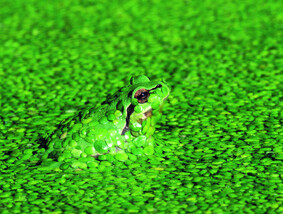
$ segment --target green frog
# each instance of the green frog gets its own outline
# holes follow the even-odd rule
[[[95,107],[84,110],[78,113],[74,116],[66,119],[61,122],[56,130],[43,141],[44,151],[41,158],[43,160],[54,160],[64,165],[63,166],[78,169],[95,168],[100,164],[101,160],[105,160],[109,162],[118,161],[125,161],[129,158],[133,160],[139,156],[144,155],[150,155],[154,154],[154,139],[152,136],[155,130],[155,125],[160,119],[162,107],[170,92],[168,85],[162,81],[150,81],[147,76],[142,75],[140,76],[132,77],[129,85],[122,88],[113,95],[107,97],[106,101],[96,108]]]

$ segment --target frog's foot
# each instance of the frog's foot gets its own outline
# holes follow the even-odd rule
[[[123,150],[122,149],[118,147],[114,147],[116,148],[116,152],[121,151],[119,150]]]
[[[92,155],[93,158],[96,158],[100,156],[101,155],[109,154],[109,150],[107,153],[100,154]],[[117,152],[123,149],[120,149],[122,148],[117,147],[115,147],[116,151]]]

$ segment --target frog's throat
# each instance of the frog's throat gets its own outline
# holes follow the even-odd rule
[[[134,113],[134,108],[135,106],[131,104],[127,109],[127,114],[125,127],[123,129],[121,133],[121,135],[124,135],[129,129],[130,116]],[[145,112],[144,111],[143,116],[139,121],[140,124],[149,117],[153,116],[152,115],[152,108],[150,108]]]

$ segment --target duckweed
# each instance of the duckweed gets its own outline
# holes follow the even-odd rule
[[[282,20],[282,1],[226,1],[222,0],[194,1],[114,1],[108,2],[65,0],[61,1],[23,0],[12,1],[2,0],[0,10],[0,155],[0,213],[209,213],[283,213],[281,195],[282,184],[282,126],[283,106],[282,57],[283,49]],[[99,138],[102,143],[85,146],[80,136],[91,139],[88,129],[82,129],[83,124],[105,124],[110,120],[118,124],[124,107],[119,103],[116,110],[96,121],[88,117],[110,95],[129,82],[130,77],[138,74],[144,74],[153,79],[165,79],[172,90],[162,109],[163,117],[144,121],[143,125],[132,124],[125,136],[130,145],[123,144],[123,140],[114,138],[116,130],[106,133],[101,128]],[[39,139],[53,133],[60,121],[65,120],[70,130],[57,130],[61,140],[54,143],[54,150],[69,146],[73,150],[63,152],[61,158],[65,161],[61,164],[48,157],[40,165],[36,153],[45,153],[45,148],[41,148]],[[112,144],[118,143],[132,152],[113,151],[95,158],[89,156],[105,150],[104,137]],[[85,108],[91,108],[76,120],[68,121],[69,117]],[[155,144],[143,141],[143,135],[154,133]],[[153,96],[148,101],[157,109],[157,98]],[[134,109],[138,113],[143,109]]]

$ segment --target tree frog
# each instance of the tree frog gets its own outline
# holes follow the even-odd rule
[[[138,156],[143,155],[150,155],[154,153],[154,139],[152,136],[155,130],[155,124],[160,119],[162,106],[167,97],[169,96],[170,90],[167,84],[162,81],[150,81],[147,76],[141,75],[142,76],[132,77],[129,85],[124,87],[119,90],[112,96],[108,96],[106,101],[101,104],[98,108],[93,107],[82,111],[78,113],[73,117],[63,120],[55,131],[43,141],[43,146],[45,149],[41,159],[50,159],[50,158],[73,168],[80,168],[82,169],[96,167],[99,165],[99,160],[121,161],[125,161],[129,158],[134,159]]]

